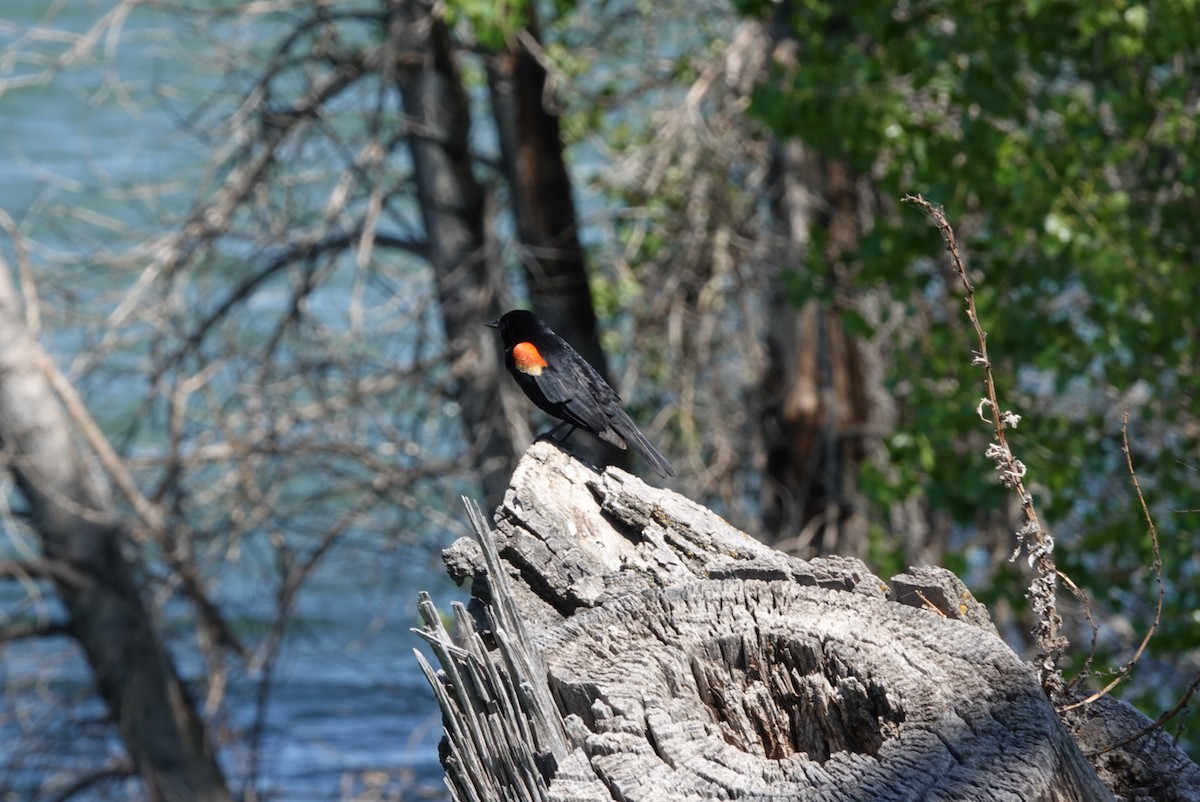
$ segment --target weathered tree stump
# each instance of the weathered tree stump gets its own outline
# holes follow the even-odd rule
[[[668,799],[925,800],[1103,800],[1115,798],[1045,697],[1032,671],[998,638],[985,611],[954,576],[939,569],[919,569],[884,584],[859,561],[833,557],[804,562],[767,548],[700,506],[613,468],[599,473],[547,443],[538,443],[521,460],[492,530],[469,503],[479,540],[461,539],[444,556],[452,577],[473,580],[473,616],[456,604],[457,634],[447,634],[427,597],[422,603],[426,637],[443,665],[439,673],[418,656],[442,705],[446,728],[442,756],[452,794],[459,800],[664,800]],[[1170,795],[1145,798],[1199,799],[1196,767],[1183,759]]]

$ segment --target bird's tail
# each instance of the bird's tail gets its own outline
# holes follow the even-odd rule
[[[674,477],[675,473],[668,461],[656,450],[629,419],[621,422],[623,424],[618,432],[631,447],[640,454],[660,477],[665,478]]]

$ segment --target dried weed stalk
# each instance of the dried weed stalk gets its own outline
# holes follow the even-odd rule
[[[954,269],[964,286],[968,318],[974,328],[978,345],[971,363],[983,367],[985,394],[976,409],[980,417],[991,422],[994,428],[994,438],[987,448],[986,456],[993,461],[1001,484],[1015,493],[1020,503],[1024,522],[1016,534],[1018,542],[1013,558],[1024,548],[1029,564],[1036,573],[1027,595],[1036,618],[1033,634],[1039,651],[1037,668],[1042,686],[1051,699],[1057,699],[1065,688],[1060,666],[1068,642],[1061,634],[1062,621],[1057,609],[1056,594],[1058,573],[1053,557],[1054,542],[1052,536],[1041,526],[1032,496],[1024,485],[1026,466],[1013,455],[1004,430],[1017,427],[1021,416],[1001,408],[998,398],[991,363],[987,352],[986,333],[979,322],[975,301],[975,289],[963,265],[956,237],[940,205],[931,203],[920,196],[906,195],[902,200],[921,210],[936,226],[944,239]]]

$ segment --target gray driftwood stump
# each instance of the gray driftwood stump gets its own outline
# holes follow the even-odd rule
[[[600,473],[541,442],[525,454],[492,528],[468,502],[478,539],[462,539],[445,553],[446,565],[455,579],[473,579],[471,610],[455,605],[455,634],[447,632],[427,596],[422,598],[423,633],[443,666],[438,672],[417,654],[442,707],[446,732],[441,751],[448,785],[457,800],[700,800],[704,799],[853,800],[1107,800],[1115,798],[1044,695],[1032,671],[998,638],[986,613],[951,573],[921,569],[883,583],[859,561],[833,557],[804,562],[763,546],[702,507],[613,468]],[[1200,799],[1196,767],[1183,758],[1169,793],[1148,789],[1121,798]]]

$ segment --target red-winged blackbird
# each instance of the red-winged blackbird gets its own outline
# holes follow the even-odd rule
[[[539,408],[564,422],[547,433],[551,435],[567,424],[571,427],[563,441],[578,427],[622,449],[630,445],[664,478],[676,475],[670,465],[640,432],[622,408],[619,396],[590,364],[534,314],[525,310],[514,310],[485,325],[498,329],[504,345],[506,366],[524,392]]]

